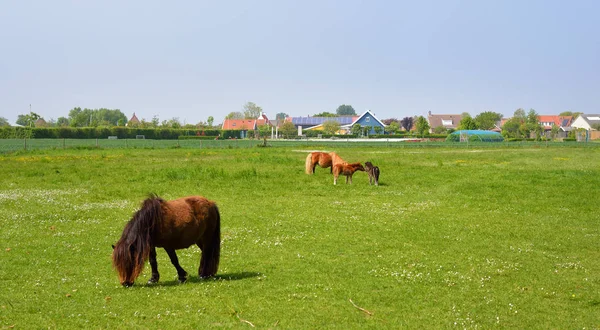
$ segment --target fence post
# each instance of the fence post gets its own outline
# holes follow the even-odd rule
[[[66,146],[65,143],[65,138],[63,138],[63,148],[64,150]]]
[[[98,148],[98,138],[96,138],[96,148]]]
[[[24,141],[24,150],[27,150],[27,139],[25,136]]]

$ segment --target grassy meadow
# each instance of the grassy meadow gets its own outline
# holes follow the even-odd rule
[[[391,148],[384,146],[315,146],[301,144],[293,147],[206,149],[97,149],[93,148],[20,151],[0,155],[0,329],[66,328],[157,329],[228,328],[339,329],[456,328],[508,328],[531,329],[600,328],[600,148],[521,147],[423,148]],[[222,251],[218,277],[201,281],[197,276],[200,253],[196,247],[178,251],[180,263],[191,275],[187,283],[180,284],[164,250],[157,250],[161,281],[155,285],[145,285],[151,274],[149,265],[132,288],[122,288],[111,265],[111,248],[142,201],[151,191],[168,200],[187,195],[202,195],[219,203],[222,225]],[[381,168],[380,187],[369,186],[366,172],[356,172],[352,185],[334,184],[328,169],[317,168],[315,176],[304,174],[304,160],[309,150],[337,151],[346,161],[370,161]]]

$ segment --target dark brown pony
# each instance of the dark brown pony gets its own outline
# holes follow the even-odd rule
[[[305,168],[306,174],[314,174],[317,164],[323,168],[332,167],[332,161],[331,157],[328,153],[320,152],[310,152],[307,156],[305,163]]]
[[[365,171],[364,167],[359,163],[354,163],[350,164],[338,164],[333,166],[334,184],[335,185],[337,184],[337,180],[340,174],[346,176],[346,182],[347,184],[349,179],[351,185],[352,181],[352,177],[355,171]]]
[[[119,240],[113,248],[112,260],[119,277],[120,283],[125,286],[131,286],[142,271],[146,260],[150,259],[152,274],[148,284],[157,283],[159,278],[156,256],[156,247],[164,248],[177,271],[180,282],[185,282],[188,274],[180,265],[175,250],[187,248],[195,243],[202,251],[198,273],[201,278],[214,276],[218,269],[220,254],[220,214],[215,203],[200,196],[190,196],[170,201],[166,201],[159,197],[152,195],[143,202],[141,208],[134,214],[131,220],[127,223]]]
[[[374,165],[370,162],[365,162],[365,169],[369,177],[369,183],[371,186],[372,180],[377,187],[378,185],[378,181],[380,173],[379,167],[377,166],[372,166]]]

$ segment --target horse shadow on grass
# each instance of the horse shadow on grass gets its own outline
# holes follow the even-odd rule
[[[148,288],[157,287],[163,287],[178,286],[183,284],[204,283],[209,283],[219,281],[234,281],[241,280],[263,276],[263,273],[257,272],[251,272],[246,271],[240,272],[218,274],[214,276],[209,278],[203,279],[197,276],[189,276],[185,283],[181,283],[176,279],[164,281],[162,280],[155,284],[149,284],[145,283],[140,285],[135,285],[138,287],[144,287]]]

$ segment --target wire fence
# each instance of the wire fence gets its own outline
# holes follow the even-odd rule
[[[159,149],[178,148],[195,149],[252,148],[264,146],[264,140],[248,139],[204,140],[163,140],[141,139],[0,139],[0,153],[7,153],[19,151],[62,149]],[[475,147],[479,148],[496,147],[516,148],[523,147],[576,147],[581,148],[600,147],[600,143],[594,142],[551,142],[547,141],[535,142],[522,141],[518,142],[472,142],[466,143],[419,140],[411,140],[399,141],[395,139],[299,139],[297,140],[267,140],[267,147],[332,148],[357,147],[400,148],[437,148],[441,147],[452,148],[470,148]]]

